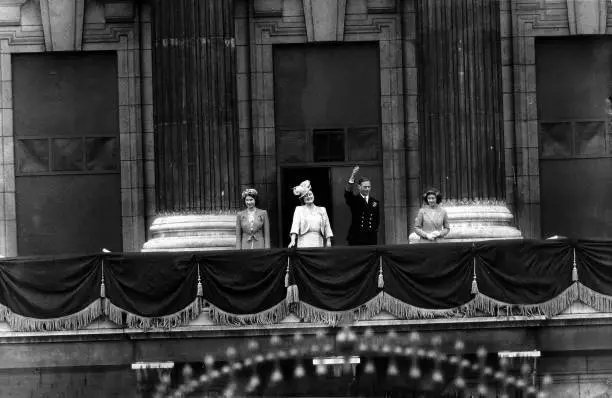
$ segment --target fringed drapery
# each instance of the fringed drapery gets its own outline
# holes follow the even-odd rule
[[[84,328],[102,314],[99,293],[99,286],[101,275],[101,255],[85,256],[28,257],[0,260],[0,315],[14,331],[39,331],[77,329]]]
[[[472,298],[470,290],[472,275],[473,251],[471,245],[452,243],[441,245],[419,245],[417,250],[403,246],[383,246],[379,248],[379,253],[382,259],[385,282],[384,292],[396,300],[390,300],[389,312],[397,316],[412,314],[419,315],[413,317],[429,317],[436,313],[442,314],[446,311],[454,312],[456,308],[466,305]],[[406,305],[399,307],[398,302]]]
[[[168,329],[188,324],[206,312],[213,323],[240,326],[249,325],[262,326],[280,322],[293,313],[302,321],[334,326],[373,318],[385,311],[399,319],[420,319],[485,316],[556,316],[578,300],[598,311],[612,313],[612,242],[585,240],[562,240],[550,241],[514,240],[446,244],[346,247],[311,249],[280,249],[183,253],[103,253],[86,256],[35,257],[0,260],[0,317],[12,330],[29,332],[80,329],[102,316],[123,327],[146,329],[157,328]]]
[[[198,270],[193,254],[159,253],[151,253],[117,254],[113,253],[105,257],[104,262],[105,299],[104,313],[110,320],[119,325],[147,329],[153,327],[169,328],[179,326],[193,320],[199,315],[201,302],[197,296]]]
[[[224,323],[233,323],[242,324],[249,322],[257,324],[266,319],[275,319],[282,314],[286,297],[286,291],[284,282],[287,262],[287,251],[283,249],[272,249],[270,250],[252,250],[225,252],[203,252],[195,255],[195,260],[200,266],[203,290],[203,299],[210,304],[213,317]]]
[[[570,304],[578,299],[578,293],[576,287],[572,285],[573,251],[570,242],[565,240],[546,241],[516,240],[507,241],[481,242],[474,245],[476,258],[475,275],[477,286],[475,301],[477,309],[485,313],[495,315],[538,315],[553,316],[565,310]]]
[[[314,249],[298,251],[291,256],[291,265],[296,284],[299,290],[300,298],[298,314],[303,314],[305,319],[329,319],[333,321],[340,318],[351,317],[354,311],[374,299],[380,293],[377,286],[378,272],[378,260],[377,251],[370,248],[337,247],[330,249]],[[323,316],[321,312],[326,312],[336,315]]]

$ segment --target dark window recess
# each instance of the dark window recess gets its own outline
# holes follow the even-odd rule
[[[571,143],[572,129],[571,123],[567,122],[560,122],[556,123],[541,123],[541,157],[569,157],[572,153]]]
[[[32,173],[45,172],[49,171],[49,144],[48,139],[25,139],[21,140],[17,140],[16,150],[17,168],[18,173]]]
[[[348,141],[349,161],[370,161],[379,160],[380,154],[380,148],[378,128],[374,127],[365,127],[361,128],[352,128],[348,130]]]
[[[17,167],[16,174],[21,175],[28,175],[56,173],[68,173],[72,174],[76,172],[85,174],[103,172],[119,172],[119,144],[117,137],[77,137],[75,138],[44,138],[20,139],[16,140],[15,152]]]
[[[313,130],[313,161],[318,162],[343,161],[345,160],[344,140],[344,130]]]
[[[540,124],[541,148],[541,158],[574,158],[600,156],[606,154],[606,126],[604,121],[565,121],[563,122],[544,122]]]
[[[303,130],[281,130],[278,136],[279,137],[278,150],[279,161],[283,163],[293,163],[306,162],[310,160],[309,157],[307,131]]]
[[[61,139],[51,139],[51,146],[52,171],[81,171],[84,169],[83,148],[83,143],[81,138],[63,138]]]
[[[118,153],[118,143],[116,137],[101,137],[97,138],[85,138],[86,150],[86,162],[87,170],[98,170],[102,171],[115,170],[119,161],[117,157]]]
[[[605,122],[594,121],[592,122],[575,122],[575,141],[576,155],[600,155],[605,154]]]

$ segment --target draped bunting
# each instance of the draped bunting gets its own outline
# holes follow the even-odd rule
[[[608,241],[603,241],[583,240],[577,242],[575,247],[576,255],[576,264],[579,283],[579,292],[580,300],[598,310],[604,312],[612,312],[612,242]]]
[[[192,254],[161,253],[110,254],[105,256],[103,265],[106,298],[105,303],[105,313],[113,322],[131,327],[149,328],[154,327],[170,327],[183,324],[197,317],[200,313],[199,302],[196,297],[197,281],[197,266]]]
[[[237,325],[278,323],[292,313],[304,321],[330,325],[370,318],[385,310],[400,319],[412,319],[448,316],[556,315],[567,309],[572,302],[580,300],[600,311],[612,313],[612,241],[564,240],[551,241],[514,240],[500,241],[366,247],[337,247],[325,249],[280,249],[183,253],[103,253],[86,256],[35,257],[4,259],[0,262],[0,316],[13,330],[26,331],[80,329],[102,316],[121,326],[144,328],[169,328],[187,324],[205,311],[215,323]]]
[[[0,262],[0,312],[12,329],[24,331],[76,329],[84,327],[101,315],[99,288],[101,268],[101,256],[90,256],[26,257],[22,258],[4,259]]]
[[[244,324],[254,323],[261,324],[278,322],[288,315],[288,310],[285,301],[284,273],[287,256],[286,250],[278,249],[264,250],[238,251],[228,252],[208,252],[198,253],[195,258],[200,267],[202,277],[203,297],[210,304],[213,318],[217,323]]]
[[[466,305],[473,299],[470,290],[473,273],[473,258],[472,247],[468,245],[455,243],[447,243],[441,251],[440,245],[428,244],[407,246],[386,246],[378,249],[384,263],[383,272],[385,280],[384,291],[389,296],[386,309],[395,316],[402,318],[426,317],[446,315],[451,315],[467,309]]]
[[[501,310],[508,314],[517,309],[523,314],[535,313],[550,316],[560,313],[578,298],[578,291],[572,284],[572,248],[568,241],[562,240],[535,241],[529,240],[520,241],[508,240],[475,243],[476,263],[476,278],[478,286],[477,307],[486,313],[494,314]]]
[[[380,301],[377,297],[378,256],[376,250],[366,247],[337,247],[329,249],[312,249],[292,252],[291,260],[293,275],[299,290],[300,301],[297,306],[297,314],[307,322],[323,322],[333,324],[350,321],[374,315],[380,311]]]

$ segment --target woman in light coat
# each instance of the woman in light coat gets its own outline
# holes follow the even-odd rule
[[[330,247],[333,234],[325,207],[316,206],[314,203],[314,195],[311,189],[310,183],[307,179],[298,186],[293,188],[294,195],[299,196],[302,205],[296,207],[294,214],[290,232],[291,240],[289,247],[297,246],[298,248],[313,247]]]

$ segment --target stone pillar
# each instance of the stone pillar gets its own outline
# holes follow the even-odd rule
[[[236,104],[236,56],[234,30],[234,0],[152,0],[154,121],[155,126],[156,208],[159,215],[151,227],[152,239],[145,243],[143,251],[169,251],[235,248],[235,210],[239,205],[238,138]]]
[[[520,232],[512,226],[513,216],[506,205],[502,100],[500,15],[499,2],[490,0],[421,0],[417,2],[419,53],[419,105],[421,172],[421,187],[437,186],[443,194],[451,225],[449,240],[466,240],[512,238],[521,237]]]

